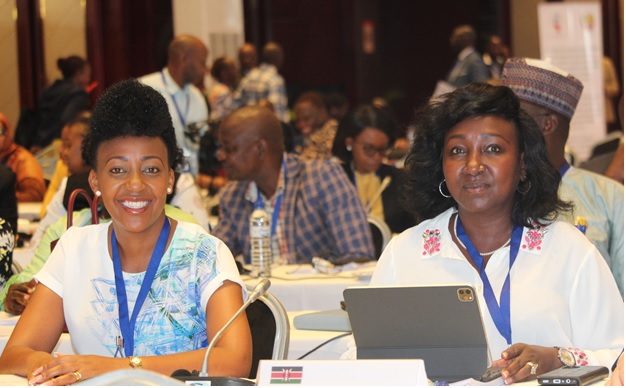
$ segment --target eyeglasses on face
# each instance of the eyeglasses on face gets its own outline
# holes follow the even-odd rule
[[[366,143],[358,143],[358,142],[354,144],[356,144],[360,145],[362,150],[365,155],[369,157],[373,157],[377,155],[381,155],[379,156],[384,157],[389,154],[390,150],[388,146],[382,147],[376,147],[370,144]]]

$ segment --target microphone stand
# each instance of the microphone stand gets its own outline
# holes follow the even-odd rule
[[[255,301],[268,290],[271,284],[270,280],[264,277],[255,287],[246,301],[226,324],[220,329],[211,341],[205,353],[201,371],[198,376],[201,377],[208,377],[208,362],[209,356],[216,343],[224,333],[249,305]]]
[[[367,212],[368,216],[374,203],[382,194],[384,190],[388,187],[392,180],[391,176],[388,176],[383,179],[379,188],[376,192],[372,199],[368,200],[366,204],[365,208],[366,214]]]

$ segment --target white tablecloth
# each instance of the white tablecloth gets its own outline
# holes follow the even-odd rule
[[[31,221],[39,219],[39,215],[42,204],[41,202],[18,202],[18,214],[19,218],[27,219],[27,220]]]
[[[318,272],[309,264],[280,266],[272,268],[271,286],[268,291],[281,302],[287,312],[310,310],[334,310],[340,308],[340,303],[343,299],[343,289],[354,286],[368,286],[376,262],[370,262],[362,265],[349,264],[347,270],[334,274],[323,274]],[[259,280],[248,276],[243,276],[245,283],[250,286],[254,286]]]

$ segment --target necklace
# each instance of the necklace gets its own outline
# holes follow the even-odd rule
[[[509,245],[511,238],[509,238],[503,245],[490,252],[478,252],[480,256],[484,257],[489,256],[490,256],[497,251]],[[454,234],[457,240],[466,251],[468,249],[467,248],[459,238],[456,231],[457,227],[458,218],[459,218],[457,213],[457,215],[454,222]]]

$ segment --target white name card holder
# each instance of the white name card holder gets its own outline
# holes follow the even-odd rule
[[[426,386],[428,383],[423,360],[419,359],[393,359],[373,360],[260,360],[257,376],[257,385],[261,386],[288,385],[313,386]]]

